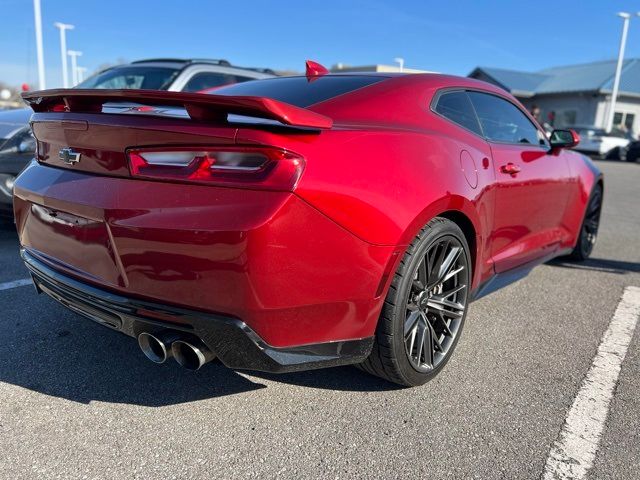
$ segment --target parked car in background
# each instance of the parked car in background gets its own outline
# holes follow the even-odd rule
[[[88,78],[74,88],[109,89],[144,89],[191,92],[196,92],[207,89],[251,80],[269,78],[275,76],[273,70],[262,68],[251,68],[235,66],[226,60],[158,58],[136,61],[129,64],[119,65],[106,69]]]
[[[587,154],[605,158],[615,159],[620,158],[620,153],[621,149],[627,146],[631,140],[629,134],[618,129],[614,129],[608,133],[603,129],[592,126],[583,126],[579,125],[570,127],[580,135],[580,142],[576,150]]]
[[[13,207],[12,192],[15,179],[18,174],[34,156],[35,148],[35,141],[28,123],[32,110],[30,109],[0,111],[0,216],[12,218],[13,214]]]
[[[50,90],[23,95],[35,112],[31,120],[40,151],[15,182],[15,211],[23,258],[38,289],[89,319],[136,338],[147,358],[160,364],[172,356],[182,366],[196,370],[216,357],[229,368],[280,372],[352,364],[392,382],[410,386],[424,384],[444,368],[462,332],[470,302],[526,275],[536,265],[563,254],[582,261],[590,255],[597,237],[603,190],[602,175],[588,157],[570,150],[580,140],[572,130],[555,130],[549,139],[519,102],[501,88],[474,80],[434,74],[326,74],[326,69],[311,65],[306,76],[271,78],[222,87],[210,95],[162,91]],[[114,114],[103,105],[121,102],[140,105]]]
[[[86,79],[74,88],[109,89],[142,89],[195,92],[251,80],[271,78],[275,75],[270,69],[238,67],[225,60],[191,59],[148,59],[108,68]],[[15,177],[34,156],[35,146],[28,122],[33,110],[25,108],[0,113],[0,142],[4,142],[0,149],[0,212],[3,216],[12,215],[12,188]]]
[[[638,162],[640,158],[640,140],[636,140],[629,143],[626,147],[621,150],[621,160],[629,162]]]

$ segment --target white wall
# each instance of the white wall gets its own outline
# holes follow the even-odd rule
[[[579,93],[567,94],[539,95],[532,98],[524,99],[520,99],[527,109],[531,110],[533,105],[537,105],[542,111],[542,117],[546,123],[549,112],[554,111],[556,120],[553,126],[557,128],[572,126],[566,121],[565,112],[575,112],[575,120],[572,124],[579,125],[592,125],[595,121],[600,101],[600,97],[594,97],[593,94]]]
[[[617,103],[616,101],[615,112],[630,113],[635,115],[634,122],[632,128],[632,132],[636,138],[640,133],[640,98],[619,96]],[[598,106],[597,116],[596,117],[597,125],[604,127],[605,125],[610,103],[610,96],[602,96]]]

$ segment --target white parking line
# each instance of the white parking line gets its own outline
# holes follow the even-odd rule
[[[640,287],[627,287],[624,292],[607,330],[604,334],[595,357],[569,412],[558,438],[552,447],[546,463],[543,476],[544,480],[559,479],[584,479],[593,464],[621,367],[640,316]]]
[[[19,287],[32,284],[32,280],[30,279],[21,279],[17,280],[3,283],[0,283],[0,291]]]

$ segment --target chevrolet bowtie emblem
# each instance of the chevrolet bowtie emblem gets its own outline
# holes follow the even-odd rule
[[[67,147],[60,149],[59,154],[59,159],[65,163],[69,165],[73,165],[79,162],[81,154],[73,151],[73,149]]]

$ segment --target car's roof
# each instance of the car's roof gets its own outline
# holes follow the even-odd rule
[[[275,74],[275,72],[268,68],[245,67],[235,65],[225,59],[217,59],[195,58],[188,59],[180,58],[153,58],[134,61],[128,64],[119,65],[119,67],[123,67],[137,65],[142,65],[156,67],[174,68],[181,69],[191,65],[213,65],[254,71],[262,73]]]
[[[326,77],[345,77],[343,75],[377,77],[381,80],[310,105],[309,109],[334,119],[337,125],[341,122],[362,122],[392,126],[399,125],[410,128],[425,129],[424,116],[425,108],[437,92],[444,90],[475,90],[498,96],[519,106],[518,101],[508,92],[492,84],[474,79],[437,73],[346,72],[346,73],[327,74]],[[523,106],[518,107],[533,121],[534,120]],[[263,81],[277,82],[277,79]]]
[[[131,64],[156,63],[166,63],[183,65],[187,64],[196,63],[201,63],[221,65],[227,66],[231,66],[231,64],[228,60],[222,59],[195,59],[173,58],[153,58],[149,59],[144,59],[131,62]]]
[[[386,78],[390,81],[405,84],[421,84],[425,86],[436,88],[462,88],[477,89],[496,94],[509,98],[513,98],[511,94],[505,90],[492,84],[479,80],[471,78],[439,73],[413,73],[391,72],[333,72],[325,75],[329,77],[343,77],[347,76],[356,77],[371,77]],[[304,75],[296,75],[293,77],[304,77]],[[292,78],[290,77],[276,77],[279,78]],[[365,88],[371,88],[375,85]]]

